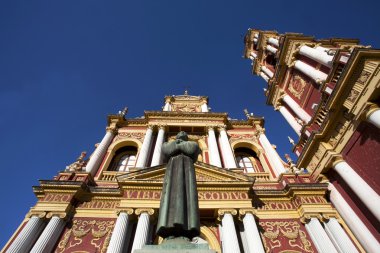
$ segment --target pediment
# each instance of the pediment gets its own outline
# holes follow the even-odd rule
[[[246,183],[253,184],[254,180],[254,177],[246,176],[240,173],[235,172],[200,162],[196,162],[194,165],[195,168],[197,184],[212,183]],[[151,182],[162,183],[164,178],[166,167],[166,163],[165,165],[157,166],[138,170],[132,171],[126,174],[121,175],[117,177],[118,182],[138,182],[136,181],[145,182]]]

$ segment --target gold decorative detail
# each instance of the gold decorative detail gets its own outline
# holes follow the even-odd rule
[[[107,128],[106,126],[106,131],[109,132],[113,133],[114,134],[118,133],[117,132],[117,130],[116,126],[108,126]]]
[[[42,211],[37,211],[31,210],[31,211],[27,213],[26,218],[29,218],[33,216],[37,216],[39,218],[43,218],[45,217],[47,213]]]
[[[301,250],[303,252],[314,252],[312,248],[311,242],[306,238],[306,233],[300,229],[300,224],[296,221],[268,221],[266,222],[259,222],[260,226],[264,228],[265,232],[262,232],[264,245],[267,252],[271,252],[275,248],[288,248],[284,245],[284,241],[288,243],[291,248],[297,248],[297,250]],[[281,239],[282,236],[288,239],[288,240]],[[268,238],[269,242],[266,240],[263,238]],[[301,242],[297,241],[298,237]]]
[[[298,75],[294,75],[293,78],[293,80],[291,81],[289,86],[288,89],[292,95],[293,94],[296,98],[300,99],[304,91],[306,84],[306,82]]]
[[[255,209],[251,208],[242,208],[240,209],[239,210],[239,219],[241,219],[242,220],[247,213],[251,213],[253,216],[256,212]]]
[[[146,212],[151,216],[155,213],[154,209],[150,208],[140,208],[135,210],[135,214],[139,216],[141,213]]]
[[[218,212],[218,220],[221,221],[223,216],[228,213],[234,216],[237,215],[237,211],[236,209],[232,209],[229,208],[225,209],[219,209]]]
[[[360,76],[357,81],[357,82],[361,84],[365,84],[371,75],[371,73],[365,70],[363,70],[360,75]]]
[[[86,151],[82,151],[80,156],[79,156],[75,162],[67,166],[65,170],[68,171],[82,171],[85,166],[85,162],[84,159],[86,155]]]
[[[229,134],[229,135],[232,141],[233,140],[237,139],[241,139],[248,140],[246,139],[253,140],[257,140],[256,136],[253,134],[242,134],[236,133],[233,133]]]
[[[117,136],[119,138],[131,138],[135,139],[142,140],[144,139],[145,133],[143,132],[119,132]]]
[[[351,89],[350,93],[347,98],[348,101],[352,103],[354,103],[358,97],[360,93],[360,92],[354,89]]]
[[[51,218],[54,216],[56,216],[62,219],[66,219],[68,218],[68,214],[65,212],[49,212],[46,216],[46,218],[50,219]]]
[[[133,209],[132,208],[129,208],[125,209],[120,209],[116,211],[117,215],[118,215],[122,212],[127,213],[125,214],[132,215],[133,213]]]
[[[200,112],[201,110],[199,105],[193,104],[176,104],[174,103],[171,105],[172,111],[185,112]]]
[[[77,219],[73,221],[73,227],[65,233],[62,240],[58,244],[56,252],[60,253],[65,251],[72,252],[73,248],[81,244],[85,241],[85,237],[91,235],[92,239],[90,240],[90,244],[94,246],[93,252],[99,252],[104,253],[107,249],[115,222],[110,220],[105,221],[93,220],[77,220]],[[101,239],[105,237],[104,241]]]

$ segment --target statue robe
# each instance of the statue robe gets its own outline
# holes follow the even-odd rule
[[[157,228],[157,234],[164,238],[171,236],[177,237],[182,236],[192,239],[194,237],[199,235],[200,226],[199,217],[198,197],[195,173],[194,164],[200,151],[197,143],[190,141],[186,141],[178,140],[172,142],[163,144],[162,150],[166,160],[169,159],[166,169],[163,186]]]

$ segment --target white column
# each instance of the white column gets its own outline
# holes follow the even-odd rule
[[[247,212],[244,217],[243,220],[244,229],[247,240],[247,242],[249,250],[250,251],[246,253],[265,253],[265,252],[261,239],[254,217],[251,212]]]
[[[362,221],[353,210],[343,197],[334,186],[333,184],[329,183],[328,188],[330,191],[330,199],[333,204],[345,222],[366,251],[370,253],[376,253],[380,252],[380,244]]]
[[[279,106],[278,109],[282,115],[293,129],[297,134],[299,136],[301,135],[301,131],[302,127],[296,120],[292,114],[283,106]]]
[[[35,244],[30,253],[50,253],[55,245],[61,233],[65,226],[65,222],[62,218],[55,216],[53,216],[44,230]]]
[[[161,151],[164,140],[165,132],[165,126],[159,126],[158,134],[155,146],[151,164],[152,168],[154,166],[160,165],[162,161],[162,153]]]
[[[372,111],[368,114],[367,115],[367,121],[371,123],[377,127],[380,128],[380,109],[378,108]]]
[[[45,225],[44,219],[37,216],[32,216],[15,239],[7,250],[6,253],[10,253],[29,252],[35,241],[40,234],[43,229]]]
[[[279,47],[279,40],[275,38],[272,37],[268,39],[268,43],[269,43],[277,47]]]
[[[266,48],[268,51],[274,54],[276,54],[277,50],[278,49],[270,45],[267,45]]]
[[[265,66],[262,66],[261,69],[268,77],[272,78],[274,75],[274,74],[270,69]]]
[[[148,212],[144,211],[140,213],[134,239],[133,244],[131,251],[132,252],[137,249],[141,249],[146,243],[148,239],[150,224],[150,218]]]
[[[153,126],[148,126],[147,130],[146,131],[144,140],[136,163],[136,167],[138,168],[142,168],[146,167],[146,165],[150,149],[151,145],[153,129]]]
[[[226,168],[237,168],[233,152],[232,151],[228,138],[225,128],[226,127],[220,127],[219,130],[220,135],[221,149],[223,154],[223,158],[224,164]]]
[[[313,79],[315,82],[319,83],[324,82],[327,78],[328,75],[324,73],[305,63],[299,60],[298,59],[295,63],[294,67],[298,70],[302,72],[306,75]]]
[[[225,249],[224,253],[240,253],[240,250],[235,227],[233,217],[231,213],[225,212],[222,219],[223,237],[223,245],[224,245],[223,249]]]
[[[122,253],[125,243],[126,239],[129,220],[129,213],[123,211],[121,212],[120,212],[115,225],[107,252],[110,253]]]
[[[277,153],[272,146],[264,133],[261,133],[259,137],[260,142],[262,145],[264,149],[270,164],[276,175],[277,176],[278,176],[282,173],[285,173],[286,171]]]
[[[343,179],[347,184],[355,193],[366,206],[380,222],[380,196],[360,177],[349,165],[349,164],[344,161],[340,161],[335,163],[333,168]]]
[[[206,102],[205,103],[201,105],[201,112],[208,112],[209,110],[208,111],[208,106]]]
[[[209,127],[208,130],[208,146],[209,154],[210,164],[214,166],[221,167],[221,162],[218,148],[215,135],[214,129],[213,127]]]
[[[163,111],[171,111],[171,107],[170,102],[167,101],[165,104],[164,109],[163,107]]]
[[[301,108],[297,102],[292,99],[289,95],[286,95],[283,97],[283,101],[295,112],[298,117],[306,123],[307,123],[311,120],[311,116],[305,111]]]
[[[269,81],[269,77],[263,72],[261,70],[260,75],[267,83]]]
[[[330,238],[335,247],[338,251],[340,253],[359,253],[358,251],[352,242],[339,223],[336,219],[337,218],[331,218],[326,222],[324,222],[325,231]]]
[[[313,242],[319,253],[337,253],[337,251],[324,230],[318,219],[313,217],[305,226]]]
[[[331,67],[332,65],[333,56],[329,55],[325,51],[316,49],[317,48],[312,48],[308,46],[304,45],[305,46],[301,46],[299,52],[302,55],[307,56],[307,57],[316,61],[328,67]]]
[[[94,152],[91,156],[89,161],[86,167],[86,172],[91,173],[92,176],[94,176],[99,168],[100,165],[109,146],[113,139],[115,135],[115,129],[108,127],[107,130],[106,134]]]

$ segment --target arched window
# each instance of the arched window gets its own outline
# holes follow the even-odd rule
[[[251,161],[249,157],[250,156],[240,155],[236,157],[237,163],[239,168],[244,168],[246,173],[251,173],[255,172],[254,166]]]
[[[136,159],[137,149],[137,148],[132,146],[129,146],[121,148],[115,152],[115,155],[111,163],[110,169],[111,171],[115,171],[126,172],[130,170],[128,169],[135,166]]]
[[[129,168],[134,166],[135,164],[136,159],[136,155],[134,154],[124,154],[119,160],[114,170],[117,171],[129,171]]]
[[[236,149],[235,150],[235,155],[238,167],[243,168],[245,173],[263,172],[263,169],[260,161],[257,156],[255,152],[250,149],[246,148],[238,148]]]

